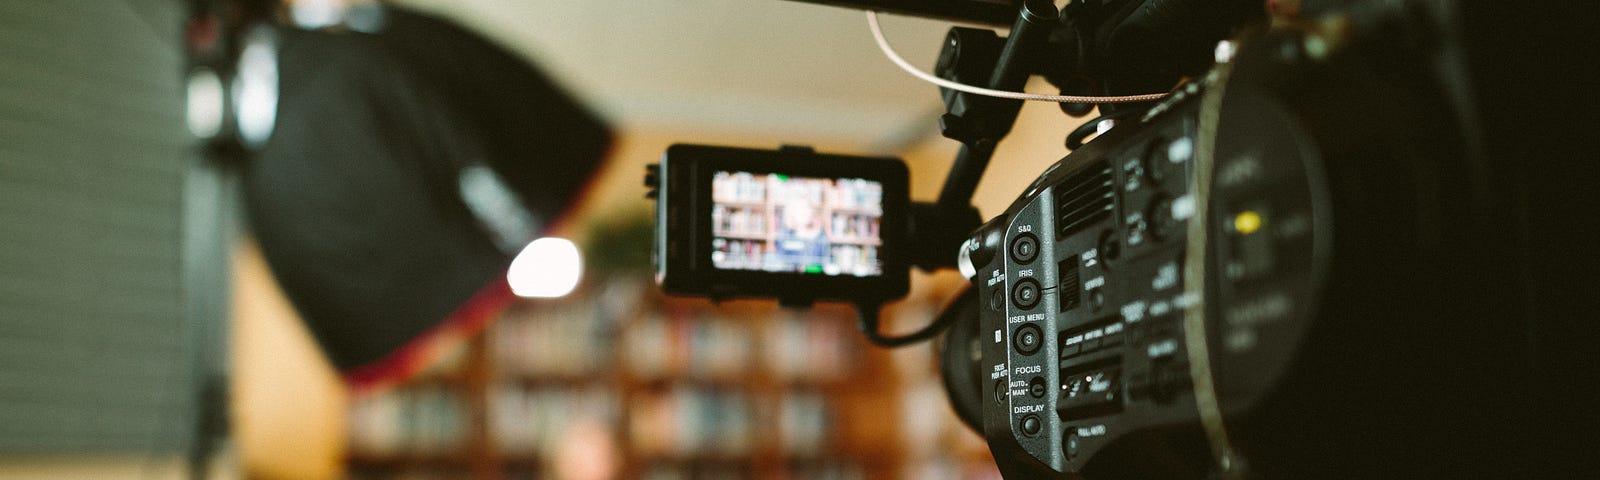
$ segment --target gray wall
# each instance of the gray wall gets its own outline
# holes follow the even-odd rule
[[[218,196],[220,178],[198,164],[182,121],[181,2],[159,0],[0,0],[0,454],[171,451],[183,448],[192,434],[199,371],[220,357],[216,329],[225,313],[225,263],[218,235],[221,207],[197,203],[185,191]]]

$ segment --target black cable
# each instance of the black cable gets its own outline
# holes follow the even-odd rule
[[[939,334],[953,322],[954,316],[941,316],[920,330],[909,334],[898,336],[885,336],[879,332],[879,314],[880,304],[862,303],[857,305],[858,317],[858,327],[870,343],[881,347],[890,348],[896,348],[928,340]]]

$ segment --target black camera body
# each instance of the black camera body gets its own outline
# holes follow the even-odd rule
[[[1504,289],[1514,267],[1488,259],[1512,257],[1487,199],[1509,197],[1511,186],[1489,181],[1450,98],[1451,82],[1414,51],[1388,49],[1381,36],[1306,26],[1259,33],[1243,43],[1234,58],[1137,119],[1127,120],[1043,173],[1006,212],[977,231],[964,248],[977,322],[952,326],[945,349],[945,376],[958,412],[985,436],[1007,478],[1442,478],[1483,475],[1489,439],[1516,431],[1508,418],[1483,419],[1518,391],[1485,386],[1523,376],[1525,352],[1503,335],[1526,327]],[[1500,455],[1516,459],[1516,445],[1501,445]]]
[[[1214,157],[1217,178],[1205,203],[1195,191],[1196,157],[1201,154],[1199,127],[1203,90],[1195,89],[1146,121],[1123,125],[1070,155],[1037,180],[1006,214],[987,224],[968,244],[979,318],[971,339],[981,353],[978,404],[980,426],[1007,473],[1026,478],[1044,473],[1089,472],[1112,461],[1122,444],[1141,435],[1165,436],[1188,427],[1192,449],[1182,462],[1139,462],[1202,475],[1208,454],[1195,426],[1201,421],[1192,378],[1195,362],[1210,362],[1218,392],[1227,392],[1222,413],[1232,418],[1277,386],[1304,340],[1317,307],[1316,289],[1326,272],[1331,228],[1321,154],[1301,125],[1272,98],[1237,91],[1224,101]],[[1191,251],[1191,225],[1209,203],[1208,250]],[[1188,288],[1192,261],[1205,261],[1210,294]],[[1203,314],[1203,331],[1194,333],[1184,314],[1195,307],[1222,314]],[[1189,334],[1198,333],[1206,344],[1196,353]],[[1161,477],[1162,470],[1116,472]]]
[[[983,434],[1006,478],[1177,479],[1481,478],[1505,471],[1537,477],[1554,469],[1536,449],[1565,440],[1536,431],[1550,411],[1573,412],[1547,380],[1569,354],[1550,333],[1567,327],[1539,312],[1559,311],[1548,292],[1560,281],[1548,258],[1560,255],[1523,248],[1558,236],[1523,229],[1564,224],[1537,217],[1531,198],[1552,198],[1557,176],[1529,172],[1527,153],[1550,146],[1490,136],[1486,126],[1517,123],[1489,118],[1487,107],[1516,93],[1522,74],[1485,67],[1498,17],[1449,2],[1265,2],[1277,11],[1244,13],[1260,2],[1176,0],[1071,2],[1058,18],[1050,1],[994,2],[1023,10],[1003,45],[954,29],[940,63],[945,79],[972,80],[989,70],[989,88],[1017,88],[1031,75],[1042,75],[1065,91],[1120,95],[1139,83],[1114,79],[1189,79],[1162,102],[1099,109],[1115,126],[1044,171],[1005,212],[970,233],[954,254],[972,284],[924,331],[942,331],[941,370],[953,407],[965,423]],[[855,297],[796,276],[729,275],[682,258],[684,251],[709,259],[708,197],[692,193],[710,173],[664,160],[658,175],[661,284],[667,291],[707,295]],[[974,99],[946,90],[945,135],[964,142],[937,206],[964,205],[1016,112],[1011,100]],[[881,300],[906,291],[901,269],[887,254],[930,242],[901,230],[884,240],[885,284],[863,278],[846,288]],[[948,4],[864,0],[816,0],[994,23]],[[1172,56],[1132,71],[1105,56],[1129,50],[1170,50]],[[1190,72],[1196,39],[1227,31],[1210,68]],[[817,178],[875,178],[873,162],[805,172]],[[1179,24],[1191,35],[1174,40],[1145,35]],[[877,341],[875,312],[862,311],[868,340]],[[1545,162],[1545,172],[1568,172],[1571,162]],[[1068,115],[1088,112],[1084,104],[1063,104]],[[885,223],[894,208],[885,188]],[[1068,136],[1069,144],[1081,144],[1083,129]]]
[[[800,305],[815,300],[883,301],[903,296],[908,288],[908,265],[904,246],[908,213],[908,170],[899,159],[819,154],[802,146],[770,150],[678,144],[669,148],[658,165],[653,166],[647,183],[658,202],[654,255],[657,282],[666,293],[717,298],[772,297]]]

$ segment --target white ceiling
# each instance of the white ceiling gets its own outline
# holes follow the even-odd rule
[[[632,0],[609,2],[586,0],[403,0],[410,4],[457,19],[537,61],[589,104],[624,128],[672,132],[714,132],[771,140],[771,143],[823,143],[852,146],[865,152],[890,153],[935,133],[937,113],[942,109],[935,87],[918,81],[893,66],[876,48],[861,11],[781,0]],[[930,69],[949,23],[885,15],[883,25],[892,45],[914,64]]]

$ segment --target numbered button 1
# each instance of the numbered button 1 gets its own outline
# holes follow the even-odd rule
[[[1039,249],[1039,242],[1036,236],[1030,233],[1022,233],[1013,239],[1010,246],[1010,253],[1013,260],[1020,264],[1029,264],[1037,258]]]

